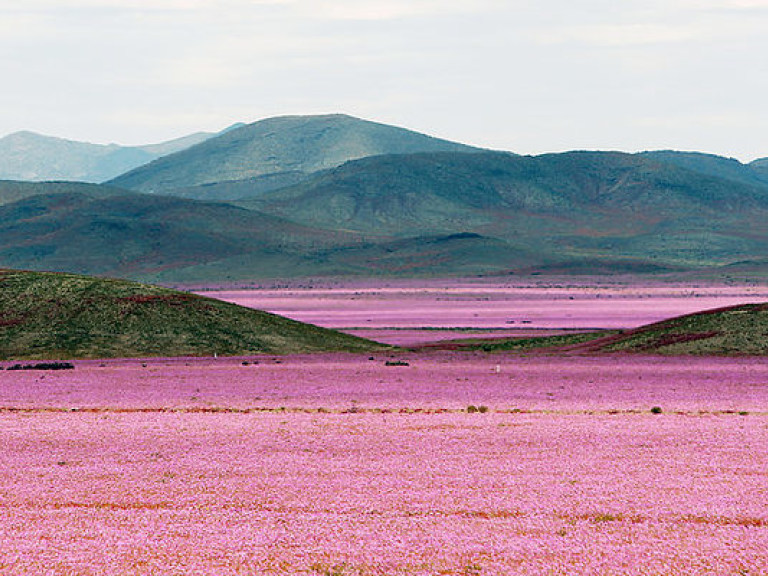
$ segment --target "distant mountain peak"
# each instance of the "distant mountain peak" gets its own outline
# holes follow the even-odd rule
[[[458,152],[478,151],[479,149],[426,135],[403,128],[361,119],[346,114],[334,113],[317,115],[289,115],[267,118],[225,132],[216,137],[176,154],[165,157],[129,172],[113,180],[112,184],[137,191],[166,193],[175,189],[226,181],[240,180],[278,173],[297,172],[308,174],[336,167],[348,161],[377,155],[443,151]]]
[[[34,181],[63,180],[73,181],[100,182],[111,178],[166,154],[178,151],[207,139],[211,134],[201,132],[158,144],[142,146],[124,146],[113,143],[105,145],[79,141],[22,130],[0,138],[0,179]]]

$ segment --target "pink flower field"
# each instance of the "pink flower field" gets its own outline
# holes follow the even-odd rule
[[[396,345],[410,345],[450,338],[494,335],[499,336],[518,335],[525,331],[545,335],[553,330],[618,329],[632,328],[675,316],[718,307],[768,301],[768,290],[765,286],[641,283],[634,281],[578,281],[566,279],[561,282],[506,281],[478,279],[473,282],[412,280],[392,281],[383,286],[362,282],[342,282],[329,286],[308,288],[300,286],[241,290],[212,290],[203,294],[296,319]],[[458,328],[479,329],[485,331],[472,334],[437,331]]]
[[[243,358],[82,361],[66,372],[0,370],[0,575],[222,575],[300,574],[315,575],[766,575],[768,566],[768,360],[753,358],[687,359],[628,356],[564,357],[459,354],[440,352],[367,356],[335,355]],[[409,365],[386,366],[393,358]]]

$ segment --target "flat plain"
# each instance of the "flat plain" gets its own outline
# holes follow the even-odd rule
[[[279,356],[75,361],[73,371],[0,370],[0,573],[67,575],[169,574],[452,575],[617,575],[768,574],[768,359],[755,357],[683,358],[623,354],[558,356],[427,351],[394,351],[370,355],[334,354]],[[534,319],[537,327],[555,330],[565,327],[544,313],[560,314],[563,309],[539,299],[540,317],[507,309],[495,325],[502,329],[508,320]],[[716,306],[760,300],[764,287],[719,288]],[[608,318],[651,312],[604,292],[599,299]],[[461,300],[479,311],[477,326],[457,319],[453,327],[483,326],[484,300]],[[707,297],[674,297],[681,312]],[[555,291],[552,301],[571,307],[576,300]],[[412,311],[415,327],[429,319]],[[400,328],[383,319],[379,327]]]

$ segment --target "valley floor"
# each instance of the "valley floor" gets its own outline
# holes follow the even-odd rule
[[[633,277],[540,279],[530,277],[506,279],[482,278],[458,280],[393,280],[377,283],[371,281],[349,280],[327,283],[312,282],[227,289],[212,287],[200,293],[206,295],[394,345],[409,346],[453,338],[536,336],[550,335],[565,331],[632,328],[680,315],[727,306],[768,301],[768,287],[760,284],[730,284],[701,282],[694,284],[653,281]]]
[[[424,575],[614,575],[767,574],[768,566],[768,360],[759,358],[686,359],[630,356],[560,357],[461,354],[441,352],[367,356],[337,355],[244,358],[78,361],[73,371],[0,371],[0,573],[18,575],[259,575],[264,574],[363,575],[401,574]],[[470,404],[488,411],[469,411]]]

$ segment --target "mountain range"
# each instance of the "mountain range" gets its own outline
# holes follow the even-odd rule
[[[733,159],[693,152],[657,151],[636,154],[581,151],[530,156],[481,149],[431,137],[407,130],[338,114],[273,118],[235,127],[134,168],[100,185],[68,182],[0,182],[0,266],[108,275],[167,282],[196,282],[318,275],[400,276],[535,273],[689,272],[718,273],[746,269],[755,274],[768,273],[768,159],[745,164]]]

